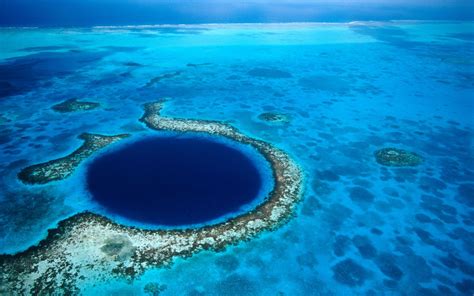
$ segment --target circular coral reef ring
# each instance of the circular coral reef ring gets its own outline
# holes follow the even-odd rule
[[[412,166],[416,166],[422,163],[424,160],[421,156],[413,152],[408,151],[396,148],[382,148],[384,149],[377,150],[374,154],[377,162],[382,165],[395,167]]]
[[[230,125],[215,121],[177,119],[160,116],[164,101],[145,104],[145,113],[141,120],[151,129],[168,131],[205,133],[230,138],[253,147],[264,156],[271,166],[274,179],[274,187],[262,203],[250,211],[221,223],[197,228],[169,230],[148,230],[118,224],[103,216],[88,212],[77,214],[60,222],[57,228],[50,230],[47,237],[36,246],[16,255],[0,255],[0,294],[5,291],[14,291],[20,294],[47,294],[58,289],[67,292],[77,293],[80,286],[86,282],[106,280],[112,276],[133,278],[144,272],[148,268],[169,265],[174,257],[187,257],[201,250],[220,250],[231,244],[235,244],[253,237],[264,231],[272,230],[286,222],[294,213],[294,209],[302,194],[303,174],[298,165],[283,151],[265,142],[246,136]]]

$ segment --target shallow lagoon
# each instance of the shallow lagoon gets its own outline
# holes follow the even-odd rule
[[[273,144],[289,153],[306,171],[306,191],[295,217],[283,227],[219,253],[203,252],[187,259],[179,259],[169,268],[151,270],[132,282],[116,279],[111,282],[90,282],[83,288],[86,295],[101,292],[128,294],[143,294],[145,285],[151,282],[166,286],[162,295],[317,294],[472,294],[474,250],[472,195],[474,190],[473,153],[474,66],[472,23],[389,22],[385,23],[256,25],[215,25],[164,27],[110,27],[79,29],[0,29],[3,42],[0,52],[0,123],[1,194],[0,205],[0,252],[12,253],[25,249],[45,237],[47,230],[63,219],[83,210],[104,211],[90,196],[85,185],[86,162],[69,179],[40,186],[25,186],[15,176],[25,166],[64,156],[80,145],[77,135],[86,132],[107,134],[128,133],[145,136],[152,133],[136,120],[142,115],[142,103],[169,96],[165,113],[177,117],[229,121],[245,133]],[[374,159],[374,151],[385,147],[396,147],[413,151],[424,157],[425,163],[413,168],[382,167]],[[100,103],[100,109],[64,114],[56,113],[50,107],[71,98]],[[288,114],[289,123],[277,125],[260,120],[258,115],[266,112]]]

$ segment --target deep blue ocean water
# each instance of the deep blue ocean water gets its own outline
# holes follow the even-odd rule
[[[162,114],[177,117],[228,121],[248,135],[268,142],[288,152],[305,171],[305,193],[294,218],[282,227],[219,253],[202,252],[188,259],[177,259],[170,268],[150,270],[133,282],[117,279],[104,282],[89,282],[82,288],[85,295],[141,295],[145,284],[153,281],[167,286],[161,295],[472,295],[474,288],[474,115],[474,39],[472,22],[430,22],[401,21],[341,23],[198,25],[181,26],[0,29],[1,48],[0,57],[0,252],[12,253],[22,250],[44,238],[48,229],[64,218],[84,210],[107,213],[89,194],[86,184],[87,168],[94,160],[86,161],[69,179],[40,186],[26,186],[15,176],[25,166],[66,155],[81,145],[78,135],[84,132],[108,134],[131,133],[137,138],[156,134],[137,121],[143,114],[142,104],[163,97],[169,97]],[[425,158],[423,165],[407,168],[383,167],[374,160],[374,151],[386,147],[396,147],[416,152]],[[70,97],[99,102],[101,107],[91,111],[65,114],[55,113],[50,107]],[[257,118],[263,112],[285,113],[291,120],[286,124],[270,124]],[[112,146],[102,153],[115,151]]]
[[[111,153],[105,154],[92,162],[87,171],[87,186],[95,200],[110,211],[133,220],[160,225],[178,226],[205,223],[236,212],[242,207],[258,197],[262,184],[262,177],[250,158],[238,150],[218,142],[196,136],[187,138],[173,137],[155,137],[139,141]]]
[[[295,0],[289,1],[259,0],[241,1],[219,0],[187,0],[183,1],[163,0],[54,0],[1,0],[0,5],[0,26],[35,26],[48,27],[114,25],[175,24],[230,23],[323,22],[347,22],[355,20],[370,20],[374,21],[399,20],[474,20],[474,3],[470,0],[437,0],[423,1],[391,0],[363,0],[353,1],[335,0],[331,1],[321,0]]]

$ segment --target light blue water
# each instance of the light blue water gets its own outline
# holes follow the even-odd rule
[[[156,282],[167,286],[162,295],[471,295],[474,289],[474,113],[474,22],[390,22],[386,23],[251,25],[212,25],[169,27],[111,27],[80,29],[0,29],[0,78],[1,82],[0,115],[0,253],[12,253],[25,249],[45,237],[47,229],[68,216],[87,209],[102,213],[106,211],[92,201],[85,188],[85,162],[69,179],[40,186],[25,186],[15,176],[24,166],[67,155],[82,143],[77,137],[82,132],[109,134],[132,133],[138,137],[152,132],[139,123],[143,103],[163,97],[170,97],[163,114],[176,117],[229,121],[246,134],[269,142],[286,151],[299,163],[306,173],[306,190],[296,216],[282,228],[219,253],[203,252],[185,260],[177,260],[170,268],[151,270],[133,282],[117,280],[82,287],[85,294],[140,295],[146,282]],[[426,158],[423,165],[413,168],[385,168],[375,162],[373,151],[386,147],[397,147],[416,152]],[[91,111],[68,114],[55,113],[49,107],[72,97],[101,103],[102,107]],[[291,120],[288,124],[274,125],[259,121],[258,114],[269,111],[288,114]],[[273,73],[254,69],[280,70],[291,75],[252,76],[251,73]],[[179,72],[174,76],[146,86],[150,80],[161,75]]]

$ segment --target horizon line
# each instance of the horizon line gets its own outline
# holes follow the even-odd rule
[[[420,19],[393,19],[389,20],[365,20],[343,21],[315,21],[275,22],[226,22],[218,23],[220,22],[212,23],[175,23],[140,24],[120,25],[95,25],[85,26],[65,25],[29,26],[16,26],[0,25],[0,29],[34,29],[57,28],[86,28],[103,29],[126,28],[144,28],[142,29],[151,28],[181,27],[202,26],[221,26],[230,25],[239,26],[262,25],[346,25],[370,23],[371,24],[400,23],[459,23],[474,22],[474,20],[456,20],[446,19],[442,20],[434,19],[430,20]]]

